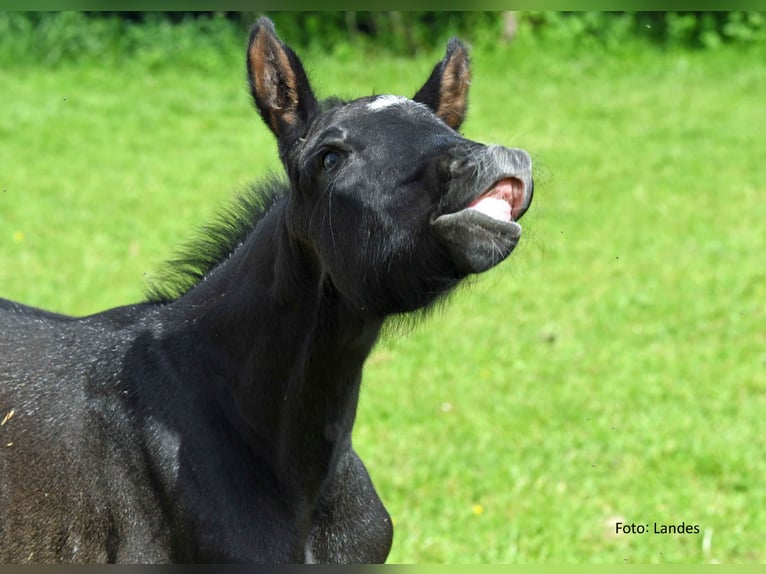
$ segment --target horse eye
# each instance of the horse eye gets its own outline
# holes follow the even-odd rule
[[[340,163],[341,157],[339,153],[335,151],[328,151],[323,155],[322,160],[322,166],[325,171],[331,171]]]

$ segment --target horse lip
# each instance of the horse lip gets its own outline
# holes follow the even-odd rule
[[[431,229],[439,243],[451,257],[458,270],[467,273],[480,273],[493,267],[506,258],[514,249],[522,235],[522,226],[513,219],[514,207],[521,210],[518,216],[522,215],[526,207],[527,198],[525,186],[521,179],[514,176],[496,178],[490,186],[474,186],[485,191],[471,199],[466,198],[457,206],[457,210],[444,211],[431,221]],[[494,197],[494,201],[477,206],[483,198]],[[504,205],[499,199],[509,202]]]
[[[503,181],[511,181],[513,186],[512,195],[505,198],[511,206],[511,223],[515,224],[508,227],[518,227],[517,221],[526,211],[528,207],[527,202],[527,187],[524,181],[519,177],[515,175],[503,175],[493,180],[493,183],[483,188],[483,191],[479,194],[463,201],[457,206],[453,208],[448,208],[433,215],[431,219],[432,222],[442,216],[457,213],[473,207],[484,198],[492,197],[493,193]],[[509,222],[495,219],[498,224],[504,224],[508,225]],[[489,216],[482,213],[486,217],[493,219]]]
[[[514,249],[520,239],[522,232],[521,226],[517,222],[497,219],[476,209],[466,208],[456,212],[444,214],[431,221],[431,228],[437,241],[449,255],[459,271],[466,273],[480,273],[493,267],[505,259]]]
[[[515,220],[506,221],[492,217],[468,206],[462,209],[441,214],[435,217],[431,221],[432,225],[440,220],[444,221],[449,219],[455,221],[456,216],[470,213],[470,220],[474,226],[480,227],[490,233],[498,234],[517,239],[522,235],[522,226]]]

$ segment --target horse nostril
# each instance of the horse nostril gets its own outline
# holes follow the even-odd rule
[[[461,158],[457,158],[450,161],[449,166],[449,175],[452,177],[457,177],[462,174],[465,170],[467,163],[465,159]]]

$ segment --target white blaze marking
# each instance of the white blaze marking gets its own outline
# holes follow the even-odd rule
[[[378,111],[387,108],[399,105],[403,105],[412,101],[405,97],[394,95],[382,95],[366,105],[369,111]]]

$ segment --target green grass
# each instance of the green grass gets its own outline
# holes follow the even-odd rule
[[[762,54],[731,49],[700,53],[659,51],[638,44],[613,53],[522,43],[473,55],[475,73],[466,136],[529,149],[537,164],[536,200],[523,222],[525,238],[510,260],[457,293],[448,306],[404,338],[387,338],[372,355],[365,376],[354,440],[396,524],[391,562],[766,562],[766,285],[763,162],[766,157],[766,74]],[[103,69],[95,64],[49,68],[24,65],[0,68],[0,296],[62,312],[82,314],[141,299],[146,276],[245,182],[279,167],[270,137],[249,104],[238,57],[215,66],[174,68],[172,60]],[[378,57],[336,59],[314,54],[305,58],[321,93],[415,92],[437,56],[408,61]],[[614,535],[613,520],[699,524],[698,535]]]

